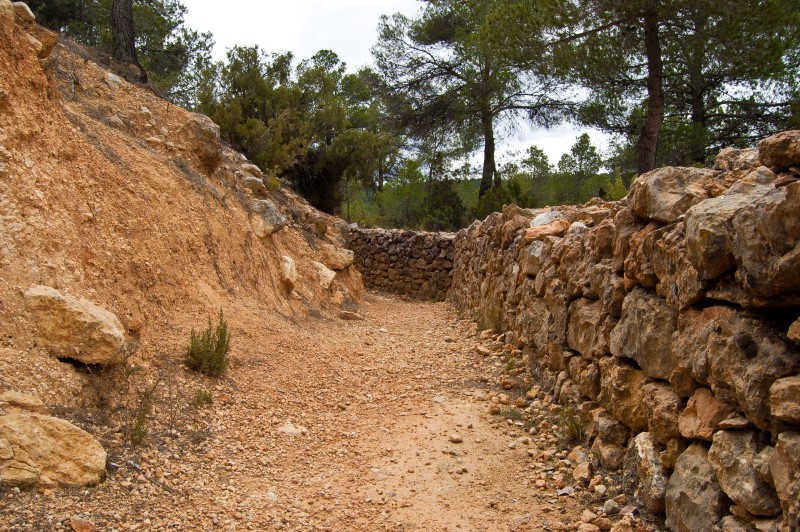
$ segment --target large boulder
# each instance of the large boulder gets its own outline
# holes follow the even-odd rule
[[[741,148],[727,147],[720,151],[715,160],[714,169],[725,172],[746,170],[757,167],[760,165],[758,148]]]
[[[708,459],[716,474],[720,487],[732,500],[753,515],[770,517],[778,515],[781,511],[780,502],[774,489],[760,478],[753,466],[757,456],[766,443],[761,434],[755,431],[728,431],[724,430],[714,433],[713,442],[708,453]]]
[[[718,172],[706,169],[674,167],[665,167],[640,175],[633,183],[628,194],[628,199],[631,209],[639,216],[646,219],[669,223],[675,222],[692,206],[712,196],[719,189],[719,184],[716,179]]]
[[[94,485],[105,479],[106,453],[95,438],[67,421],[45,415],[30,413],[15,413],[0,417],[0,486],[27,486],[31,485],[79,487]]]
[[[354,263],[354,252],[348,249],[338,247],[325,243],[321,243],[318,248],[322,258],[322,262],[327,265],[330,269],[337,271],[345,270]]]
[[[682,453],[676,462],[674,471],[668,481],[665,498],[666,527],[673,532],[692,532],[713,530],[715,526],[727,513],[730,501],[718,484],[714,470],[708,462],[708,452],[702,443],[695,443]]]
[[[791,168],[789,167],[800,165],[800,130],[793,130],[778,133],[760,141],[758,145],[759,157],[763,164],[770,167]]]
[[[732,217],[731,226],[733,230],[732,249],[737,266],[736,279],[739,285],[754,297],[753,304],[758,305],[796,303],[800,302],[800,182],[795,182],[783,187],[779,187],[756,199],[749,208],[740,210]]]
[[[251,222],[254,232],[259,238],[263,238],[273,234],[282,229],[288,224],[287,218],[283,215],[275,204],[269,200],[258,200],[253,202],[253,209],[254,213]]]
[[[775,175],[764,166],[755,170],[739,181],[720,196],[706,200],[690,208],[685,216],[687,257],[699,274],[701,279],[708,280],[715,279],[727,271],[733,269],[736,265],[734,245],[734,233],[733,218],[737,212],[749,209],[755,201],[774,189]]]
[[[622,317],[610,335],[610,350],[613,355],[635,360],[648,377],[667,380],[676,364],[676,354],[673,350],[672,336],[677,327],[677,310],[656,295],[640,287],[636,287],[626,297],[623,304]]]
[[[180,134],[190,151],[194,153],[203,165],[208,173],[213,173],[219,165],[222,159],[222,150],[220,138],[220,128],[208,117],[204,115],[196,113],[192,113],[187,121],[180,130]]]
[[[603,357],[598,363],[601,373],[601,390],[597,401],[615,417],[635,432],[641,432],[647,430],[648,424],[646,410],[641,396],[642,385],[645,379],[644,373],[634,367],[624,359],[616,357]]]
[[[641,501],[648,510],[656,514],[662,514],[666,508],[664,503],[668,479],[668,473],[660,461],[659,454],[662,449],[658,448],[649,432],[641,432],[630,443],[625,455],[623,472],[623,489],[637,501]]]
[[[88,364],[114,364],[123,362],[121,351],[125,341],[124,328],[117,316],[85,299],[79,299],[64,295],[55,289],[47,286],[35,285],[25,292],[26,306],[33,316],[38,328],[40,344],[56,357],[72,359]]]
[[[784,514],[784,524],[786,530],[800,530],[800,432],[785,432],[778,435],[776,447],[769,459],[769,468]]]

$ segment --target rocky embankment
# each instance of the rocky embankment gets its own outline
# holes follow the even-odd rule
[[[462,231],[456,237],[452,286],[447,297],[486,327],[505,333],[504,342],[522,350],[532,377],[555,401],[575,406],[590,437],[593,467],[623,470],[627,490],[643,509],[666,516],[666,526],[672,530],[796,530],[800,525],[800,180],[800,130],[765,138],[756,149],[726,149],[720,153],[713,169],[664,167],[638,177],[625,200],[609,203],[596,200],[582,206],[527,210],[509,206]]]
[[[356,257],[355,267],[361,272],[364,285],[369,288],[425,300],[444,300],[451,283],[451,272],[453,265],[455,235],[450,233],[419,232],[404,230],[371,229],[353,228],[348,242]]]

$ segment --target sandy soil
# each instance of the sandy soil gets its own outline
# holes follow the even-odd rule
[[[402,301],[368,294],[359,311],[365,319],[353,321],[319,315],[296,321],[234,309],[232,363],[226,375],[217,381],[197,376],[180,365],[180,352],[164,355],[160,366],[139,373],[129,368],[125,377],[87,375],[88,387],[115,387],[124,379],[126,390],[146,390],[160,372],[143,444],[130,445],[130,424],[135,422],[135,406],[114,409],[114,395],[104,388],[109,397],[84,410],[64,408],[59,412],[100,437],[109,452],[109,479],[96,488],[77,490],[5,490],[0,501],[0,528],[10,530],[72,529],[89,522],[99,530],[203,529],[302,530],[546,530],[577,521],[582,508],[593,505],[589,491],[573,482],[552,412],[540,401],[518,410],[501,404],[503,416],[488,413],[503,392],[512,400],[524,396],[523,386],[504,391],[497,384],[506,375],[506,358],[478,355],[475,325],[457,319],[450,305]],[[214,402],[203,407],[193,398],[200,388],[211,392]],[[557,490],[575,484],[574,494],[558,497]],[[125,417],[107,411],[130,412]]]

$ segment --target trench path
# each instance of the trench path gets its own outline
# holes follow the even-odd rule
[[[475,351],[480,342],[474,323],[458,319],[450,304],[411,302],[367,293],[358,310],[364,320],[311,317],[294,324],[238,322],[232,360],[225,382],[214,389],[215,403],[197,413],[195,419],[209,427],[205,438],[184,434],[144,450],[135,463],[124,462],[118,471],[97,488],[49,498],[34,493],[20,496],[13,507],[24,516],[38,508],[35,518],[59,523],[69,515],[84,515],[102,529],[309,530],[406,530],[455,531],[550,530],[575,521],[592,500],[589,492],[572,481],[564,447],[558,445],[554,407],[533,408],[535,433],[509,413],[513,405],[499,405],[506,416],[489,414],[493,398],[505,392],[511,402],[525,395],[524,385],[504,391],[499,382],[508,377],[506,359],[499,355],[485,357]],[[565,487],[575,486],[575,493],[557,495]]]

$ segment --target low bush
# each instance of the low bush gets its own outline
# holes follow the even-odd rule
[[[228,359],[227,355],[230,348],[230,333],[221,308],[216,326],[213,325],[210,316],[207,328],[199,335],[192,328],[190,343],[185,361],[186,365],[191,369],[212,377],[218,377],[224,372],[228,364]]]

